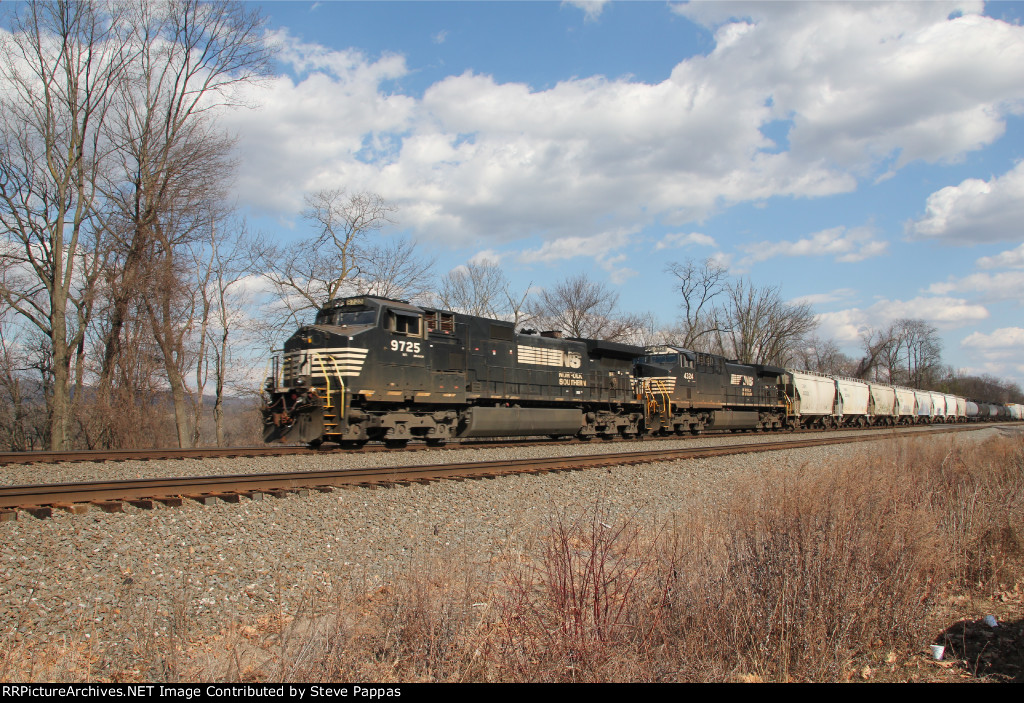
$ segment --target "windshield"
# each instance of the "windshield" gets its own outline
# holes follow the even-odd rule
[[[646,357],[645,360],[647,363],[668,366],[673,366],[679,362],[679,356],[676,354],[662,354],[658,355],[651,355]]]
[[[361,311],[333,312],[322,313],[318,317],[318,323],[323,324],[330,324],[343,327],[348,326],[362,326],[375,324],[376,320],[376,311],[372,310],[365,310]]]

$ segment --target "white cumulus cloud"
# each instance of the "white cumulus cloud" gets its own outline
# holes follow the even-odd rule
[[[589,236],[570,236],[547,241],[538,248],[520,252],[517,258],[520,263],[529,264],[535,263],[554,264],[561,261],[579,258],[592,258],[599,266],[610,274],[610,278],[614,283],[620,284],[637,273],[633,270],[622,266],[626,258],[620,250],[627,245],[631,236],[636,233],[634,229],[616,229]]]
[[[564,4],[573,6],[583,11],[586,21],[596,21],[602,13],[605,6],[609,0],[565,0]]]
[[[801,304],[820,305],[843,301],[849,301],[856,298],[858,294],[856,290],[849,288],[841,288],[826,293],[814,294],[810,294],[793,298],[790,302],[794,304]]]
[[[841,226],[820,231],[809,236],[795,241],[765,241],[740,247],[747,254],[738,264],[743,266],[781,256],[830,256],[841,262],[856,262],[883,254],[887,249],[887,242],[875,239],[875,230],[870,227],[845,228]]]
[[[998,328],[991,333],[974,332],[963,339],[960,346],[975,351],[990,360],[1019,360],[1021,350],[1024,346],[1024,328],[1016,327]]]
[[[976,261],[976,265],[980,268],[985,269],[1008,268],[1024,268],[1024,243],[1014,249],[1002,252],[994,256],[988,257],[981,257]]]
[[[240,134],[239,200],[265,213],[293,218],[306,191],[337,185],[376,191],[400,208],[400,224],[426,239],[458,245],[497,246],[537,236],[553,241],[611,229],[642,228],[656,221],[679,230],[733,204],[782,197],[819,197],[854,190],[865,175],[895,169],[912,160],[952,160],[990,143],[1003,133],[1007,115],[1020,111],[1024,95],[1024,28],[981,16],[977,3],[758,3],[742,6],[689,5],[675,10],[715,29],[715,45],[709,53],[682,59],[660,83],[585,75],[540,88],[469,71],[437,81],[416,98],[402,93],[402,80],[413,71],[402,56],[369,57],[355,50],[333,50],[278,32],[275,36],[291,73],[250,89],[249,100],[262,108],[223,116],[225,126]],[[885,243],[872,241],[832,255],[850,261],[879,254]],[[765,126],[786,125],[786,146],[765,136]]]
[[[937,295],[947,295],[951,293],[973,293],[987,301],[1008,300],[1024,303],[1024,271],[1007,271],[996,273],[985,273],[981,272],[958,278],[954,277],[945,282],[932,284],[928,287],[928,292]]]
[[[817,318],[822,335],[832,337],[841,343],[856,344],[862,331],[882,327],[895,320],[904,318],[924,320],[941,330],[954,329],[989,318],[989,312],[984,306],[959,298],[944,296],[919,296],[909,300],[897,300],[881,299],[866,308],[856,308],[818,314]]]
[[[915,237],[937,239],[953,244],[967,244],[1024,239],[1024,161],[1020,161],[1011,171],[990,180],[968,179],[955,186],[948,186],[933,193],[927,198],[925,215],[907,225],[907,232]]]
[[[717,248],[717,244],[713,238],[707,235],[696,232],[690,233],[673,233],[667,234],[660,240],[656,243],[656,250],[662,250],[672,248],[686,248],[692,246],[699,246]]]

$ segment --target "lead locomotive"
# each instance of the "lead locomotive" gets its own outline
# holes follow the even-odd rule
[[[399,446],[416,437],[436,446],[451,438],[533,435],[632,436],[644,431],[644,414],[633,388],[633,361],[644,353],[643,348],[603,341],[561,338],[558,333],[515,332],[513,323],[411,305],[405,302],[376,297],[354,297],[330,301],[317,315],[314,324],[302,327],[285,342],[282,356],[275,356],[273,373],[265,385],[264,440],[318,444],[324,440],[355,447],[373,439]]]

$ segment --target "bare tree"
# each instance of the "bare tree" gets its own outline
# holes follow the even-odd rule
[[[799,342],[794,349],[794,360],[801,368],[831,375],[856,376],[858,368],[858,361],[853,359],[842,352],[835,340],[829,338],[823,339],[814,334]]]
[[[368,246],[363,254],[359,277],[355,281],[355,293],[397,299],[422,300],[429,297],[433,282],[432,271],[434,260],[423,256],[414,241],[403,239]]]
[[[247,255],[250,244],[249,236],[244,223],[238,223],[232,231],[219,227],[211,227],[209,246],[209,269],[208,284],[202,289],[204,318],[212,336],[208,357],[213,366],[215,403],[214,408],[214,421],[217,446],[225,446],[224,421],[224,405],[226,389],[231,377],[232,362],[238,360],[232,343],[240,328],[245,326],[246,321],[243,310],[249,300],[242,283],[247,274]],[[197,369],[197,388],[199,383]]]
[[[899,353],[902,343],[901,334],[898,325],[892,324],[885,328],[873,329],[869,328],[861,331],[861,343],[863,354],[856,367],[853,376],[868,380],[881,380],[892,383],[896,381]]]
[[[173,296],[177,286],[169,286],[164,272],[177,267],[175,247],[189,248],[199,235],[202,220],[222,195],[226,178],[231,172],[230,153],[233,142],[218,130],[212,116],[217,108],[240,104],[236,88],[257,79],[268,70],[269,55],[262,37],[262,18],[238,2],[203,3],[196,0],[151,3],[141,0],[131,6],[131,45],[135,50],[122,94],[107,128],[108,140],[119,145],[117,174],[106,193],[111,213],[107,228],[117,263],[107,269],[106,281],[109,318],[101,372],[101,393],[110,394],[115,361],[122,349],[124,324],[131,301],[141,295],[145,301],[154,291]],[[178,346],[163,337],[172,333],[162,315],[160,347],[166,354]],[[185,412],[177,405],[184,393],[176,378],[169,378],[179,421]],[[150,305],[151,312],[170,312],[170,301]],[[169,369],[179,364],[167,358],[164,365]],[[145,278],[156,271],[156,280]]]
[[[551,288],[540,291],[531,307],[531,313],[543,324],[562,331],[572,337],[599,339],[615,341],[628,339],[644,326],[645,320],[640,316],[620,313],[617,308],[618,295],[605,284],[592,280],[582,274],[565,279]]]
[[[517,330],[534,321],[535,313],[531,299],[531,286],[527,285],[522,291],[516,290],[498,265],[489,261],[481,263],[469,262],[450,271],[442,279],[433,304],[455,311],[478,316],[512,321]]]
[[[715,333],[720,332],[714,312],[715,298],[726,289],[728,282],[726,268],[708,258],[699,266],[690,261],[685,263],[671,262],[666,267],[666,271],[677,278],[682,298],[680,318],[677,325],[672,328],[672,343],[685,348],[706,351]]]
[[[497,319],[501,317],[506,303],[506,291],[510,285],[501,268],[490,262],[479,264],[471,262],[452,270],[443,277],[437,296],[439,305],[448,309],[472,315]]]
[[[1015,383],[1004,378],[1000,379],[988,374],[978,375],[968,375],[962,371],[948,370],[937,388],[944,392],[951,393],[971,399],[983,400],[988,402],[1017,403],[1024,403],[1024,394],[1019,384]]]
[[[753,363],[787,365],[795,358],[795,351],[800,341],[810,335],[817,325],[811,305],[786,303],[782,300],[779,288],[774,286],[758,287],[748,280],[741,279],[726,286],[727,302],[715,309],[716,327],[720,329],[715,334],[720,353],[737,359],[742,363]]]
[[[284,248],[273,245],[258,247],[253,266],[269,281],[278,306],[273,326],[278,329],[300,325],[303,314],[320,308],[329,300],[343,294],[357,292],[357,280],[363,272],[368,236],[390,222],[394,208],[378,195],[370,193],[347,194],[343,189],[328,189],[306,196],[306,209],[303,216],[317,225],[317,235]]]
[[[942,342],[935,327],[919,319],[905,319],[899,321],[904,331],[904,341],[907,376],[908,383],[914,388],[932,388],[937,385],[942,366],[941,358]]]
[[[11,32],[0,47],[0,78],[7,88],[0,92],[0,222],[2,228],[0,293],[12,308],[46,335],[54,380],[49,405],[51,449],[68,447],[71,414],[71,360],[78,353],[77,382],[80,386],[85,329],[90,321],[102,255],[96,219],[97,182],[107,162],[111,145],[103,140],[101,127],[124,80],[125,68],[131,57],[125,38],[127,27],[122,6],[116,3],[59,1],[24,3],[15,10]]]
[[[153,228],[157,243],[153,257],[147,260],[143,275],[151,286],[141,298],[151,333],[159,349],[173,404],[179,447],[192,446],[194,435],[190,425],[189,403],[191,396],[186,375],[197,353],[188,347],[191,336],[195,330],[197,307],[201,301],[197,291],[207,283],[203,279],[193,286],[191,278],[197,272],[204,279],[209,276],[209,271],[196,272],[189,264],[193,257],[184,255],[184,243],[196,235],[192,229],[181,229],[172,220],[166,228],[159,224]]]
[[[884,327],[863,330],[861,337],[864,354],[858,367],[858,376],[865,378],[879,378],[888,382],[906,384],[916,388],[933,388],[942,374],[941,357],[942,344],[936,329],[922,320],[903,318],[895,321]]]
[[[25,347],[13,341],[17,334],[9,334],[7,330],[11,328],[5,311],[0,306],[0,446],[4,446],[10,451],[27,451],[34,448],[33,439],[41,434],[42,428],[36,426],[40,421],[38,409],[41,405],[38,398],[33,403],[32,392],[32,384],[25,374],[30,369]]]

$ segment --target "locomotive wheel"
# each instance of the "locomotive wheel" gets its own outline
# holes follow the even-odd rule
[[[313,440],[312,440],[307,443],[307,447],[310,449],[318,449],[323,443],[323,438],[318,438]]]
[[[408,444],[408,439],[385,439],[385,446],[390,449],[398,449],[405,448]]]
[[[425,440],[427,447],[441,447],[445,445],[447,441],[443,438],[426,438]]]
[[[365,446],[368,440],[344,440],[339,444],[343,449],[354,450],[360,449]]]

